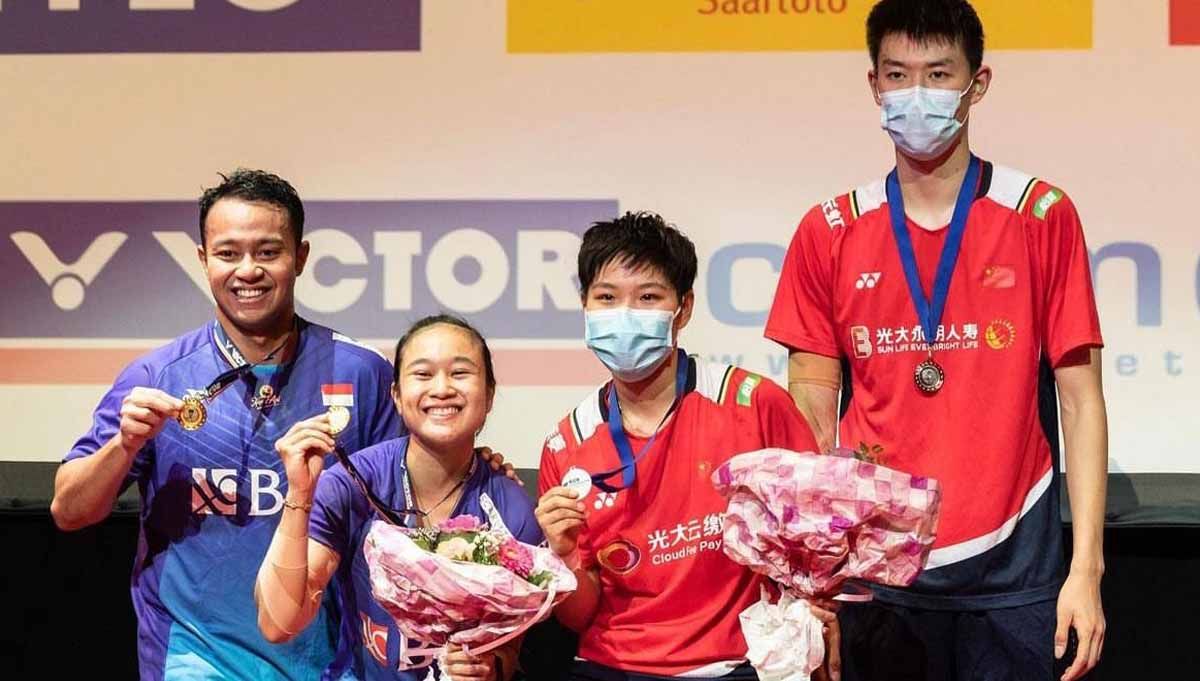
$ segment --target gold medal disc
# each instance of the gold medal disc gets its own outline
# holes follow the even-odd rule
[[[338,405],[333,405],[328,408],[327,415],[331,434],[336,436],[346,428],[350,421],[351,416],[349,411],[346,407]]]
[[[205,424],[207,417],[207,410],[202,400],[198,397],[190,396],[183,398],[183,406],[178,414],[177,419],[182,428],[188,431],[194,431],[200,428]]]

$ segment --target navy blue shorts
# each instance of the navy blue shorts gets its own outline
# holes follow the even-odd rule
[[[1053,640],[1056,623],[1056,602],[1049,601],[1011,608],[968,611],[922,610],[873,601],[869,603],[844,605],[839,613],[842,636],[842,681],[1049,681],[1058,679],[1070,660],[1057,664],[1053,656]]]

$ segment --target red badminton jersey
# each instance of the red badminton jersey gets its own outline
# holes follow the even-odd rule
[[[722,519],[727,503],[712,486],[711,473],[733,455],[771,446],[809,452],[816,448],[814,436],[787,393],[773,382],[733,366],[714,365],[692,357],[687,391],[670,420],[663,426],[649,452],[638,462],[635,486],[610,494],[593,487],[584,500],[589,522],[579,542],[584,566],[598,569],[602,593],[598,613],[581,638],[578,655],[583,659],[629,671],[668,676],[699,672],[703,675],[720,675],[742,661],[747,651],[737,615],[760,597],[761,577],[726,558],[722,550]],[[544,443],[538,484],[541,492],[559,484],[568,470],[578,467],[593,474],[613,469],[621,464],[606,422],[606,387],[595,392],[567,415]],[[646,440],[630,437],[633,452],[639,452]]]
[[[853,397],[840,425],[841,442],[851,447],[881,445],[886,465],[939,480],[943,494],[938,535],[926,570],[911,590],[885,590],[880,597],[920,607],[1007,607],[1056,597],[1062,566],[1057,478],[1038,412],[1039,364],[1044,356],[1054,368],[1073,348],[1102,345],[1085,244],[1076,208],[1061,190],[1025,174],[985,162],[934,345],[934,358],[945,370],[945,385],[934,395],[923,394],[914,384],[914,370],[928,354],[891,228],[883,180],[815,206],[803,219],[790,243],[765,335],[790,348],[849,360]],[[947,230],[925,230],[908,222],[923,287],[928,296]]]

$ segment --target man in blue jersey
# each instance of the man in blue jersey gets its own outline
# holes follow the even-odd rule
[[[287,181],[266,172],[238,170],[200,198],[200,257],[216,303],[216,319],[139,358],[125,368],[95,410],[93,426],[68,453],[56,476],[52,513],[59,527],[71,531],[106,519],[119,492],[136,482],[142,498],[140,540],[130,588],[138,618],[138,650],[141,679],[316,679],[333,655],[338,618],[326,607],[317,616],[320,621],[285,646],[270,645],[257,630],[253,590],[256,574],[286,504],[286,476],[273,444],[296,422],[327,411],[344,427],[339,439],[350,452],[400,435],[403,427],[390,399],[391,369],[384,356],[327,328],[301,320],[295,312],[294,288],[310,250],[303,238],[304,210],[299,196]]]

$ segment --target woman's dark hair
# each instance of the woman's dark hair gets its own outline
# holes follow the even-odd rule
[[[484,365],[486,387],[489,392],[494,392],[496,384],[492,358],[488,345],[481,333],[463,318],[453,315],[443,313],[424,317],[414,323],[399,340],[396,346],[393,365],[393,377],[394,385],[398,385],[399,381],[403,350],[410,340],[422,331],[430,327],[441,324],[452,326],[464,330],[474,338],[480,347]]]

